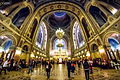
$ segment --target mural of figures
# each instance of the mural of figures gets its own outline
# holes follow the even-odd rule
[[[120,41],[120,35],[115,33],[113,33],[108,39],[108,41],[113,51],[116,51],[117,49],[120,50],[120,43],[119,45]]]
[[[74,24],[73,30],[73,34],[74,46],[75,49],[78,48],[82,47],[85,43],[83,39],[83,37],[81,33],[81,31],[78,23],[76,21]]]
[[[6,36],[1,36],[0,39],[0,46],[2,46],[3,50],[6,51],[9,49],[12,44],[12,40],[10,39]]]
[[[83,38],[81,33],[79,25],[77,27],[77,33],[76,37],[78,46],[80,47],[80,43],[83,42]]]
[[[42,47],[43,39],[43,30],[42,26],[40,26],[37,38],[37,43],[39,48],[40,47],[41,48]]]
[[[47,38],[47,34],[46,25],[45,26],[44,22],[42,22],[39,29],[37,37],[36,45],[38,45],[38,47],[42,48],[42,46],[44,50],[46,47]]]

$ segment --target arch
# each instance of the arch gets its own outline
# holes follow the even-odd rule
[[[18,27],[19,29],[23,23],[28,15],[29,15],[30,11],[28,7],[24,7],[26,8],[22,8],[14,17],[13,16],[12,23]]]
[[[7,36],[8,38],[12,40],[12,44],[15,45],[17,45],[17,40],[15,36],[14,35],[14,34],[9,33],[11,32],[2,32],[1,34],[0,32],[0,36]]]
[[[35,11],[33,17],[40,15],[39,16],[39,22],[41,25],[41,22],[46,16],[51,14],[52,13],[57,11],[60,12],[66,12],[72,15],[74,15],[74,16],[76,20],[76,22],[77,20],[79,24],[80,23],[80,19],[83,15],[88,21],[88,18],[86,14],[83,10],[82,8],[75,4],[70,2],[58,1],[55,2],[47,3],[44,5],[38,7]],[[85,40],[86,37],[83,36]],[[34,38],[37,39],[37,38],[38,37]],[[91,22],[90,24],[92,25]],[[79,26],[81,27],[83,26]],[[84,28],[80,28],[82,29]],[[83,34],[84,36],[84,33]]]
[[[82,24],[86,33],[87,37],[89,38],[90,37],[88,24],[87,23],[85,19],[86,18],[82,18]]]
[[[95,6],[90,6],[89,11],[92,16],[99,25],[100,27],[104,25],[106,23],[107,19],[106,15],[97,7]]]

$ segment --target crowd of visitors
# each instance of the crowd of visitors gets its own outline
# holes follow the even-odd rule
[[[19,62],[14,60],[15,59],[8,60],[10,59],[5,59],[7,60],[3,61],[4,59],[1,60],[0,58],[0,74],[1,74],[3,70],[5,75],[6,74],[8,73],[5,71],[17,71],[23,68],[28,68],[28,72],[27,72],[28,74],[33,72],[34,68],[36,67],[38,63],[42,63],[40,64],[45,66],[47,78],[49,79],[50,77],[51,68],[54,68],[52,67],[55,63],[55,61],[53,60],[49,61],[48,59],[47,61],[45,60],[40,62],[33,59],[30,59],[28,63],[27,64],[25,60],[19,60]],[[108,62],[106,60],[102,61],[100,59],[96,60],[91,61],[93,60],[82,59],[84,60],[81,59],[77,61],[74,60],[73,62],[73,60],[63,61],[63,64],[67,65],[68,77],[69,78],[71,79],[72,77],[73,79],[75,74],[76,68],[77,65],[78,67],[79,72],[81,68],[81,64],[83,66],[85,74],[86,80],[89,80],[89,73],[92,74],[93,72],[92,66],[93,67],[100,67],[102,69],[107,69],[108,67]]]
[[[4,59],[0,59],[0,74],[1,74],[3,70],[5,75],[6,74],[8,73],[5,71],[10,71],[8,72],[13,71],[17,71],[23,68],[27,68],[28,66],[27,64],[29,64],[29,70],[28,72],[29,74],[32,69],[33,66],[33,69],[36,65],[37,67],[38,62],[34,60],[33,60],[28,63],[25,62],[27,61],[23,60],[18,61],[20,62],[13,60],[15,59],[8,60],[10,59],[6,59],[7,60],[3,61]],[[31,69],[30,67],[31,65]]]

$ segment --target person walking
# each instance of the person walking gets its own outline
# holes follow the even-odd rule
[[[89,65],[87,61],[87,60],[86,58],[84,63],[83,64],[83,68],[84,66],[86,80],[89,80]]]
[[[49,61],[48,61],[46,65],[46,67],[47,77],[49,80],[50,76],[50,72],[52,67]]]
[[[33,60],[30,60],[29,62],[29,66],[28,75],[31,71],[32,72]]]
[[[93,73],[92,68],[93,61],[91,60],[89,60],[89,66],[90,74],[92,74]]]
[[[6,60],[3,64],[3,69],[5,74],[6,74],[6,70],[8,67],[8,59],[6,59]]]
[[[70,59],[67,63],[67,67],[68,73],[68,78],[70,78],[70,74],[71,66],[71,62]]]
[[[78,61],[78,69],[80,69],[81,63],[81,61]]]
[[[74,77],[75,65],[73,62],[71,66],[72,78],[74,78]]]

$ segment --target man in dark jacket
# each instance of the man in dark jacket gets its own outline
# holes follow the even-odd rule
[[[85,72],[85,74],[86,80],[89,80],[89,65],[87,61],[87,59],[85,59],[85,61],[83,65]]]
[[[52,67],[49,61],[48,62],[46,65],[46,68],[47,76],[48,80],[50,77],[50,72]]]
[[[68,78],[70,78],[70,74],[71,66],[71,62],[70,59],[67,63],[67,67],[68,73]]]

